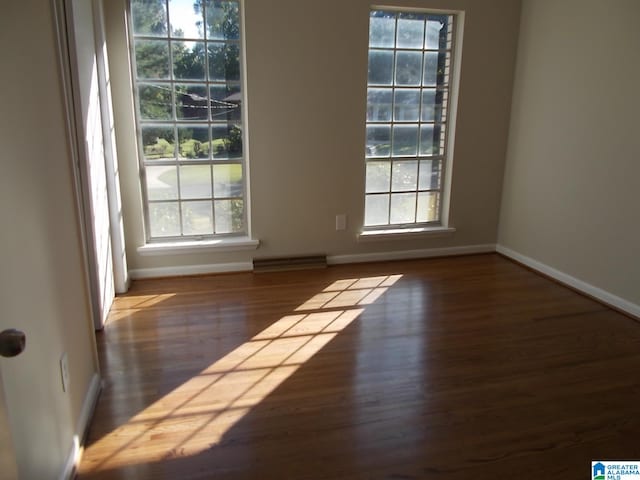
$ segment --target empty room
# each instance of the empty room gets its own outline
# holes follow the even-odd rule
[[[249,0],[25,0],[0,6],[0,31],[5,69],[2,82],[2,295],[0,302],[0,477],[10,479],[427,479],[640,478],[640,273],[638,87],[640,83],[640,3],[633,0],[392,0],[378,4],[367,1]]]

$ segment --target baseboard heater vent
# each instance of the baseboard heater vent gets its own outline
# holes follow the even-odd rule
[[[296,270],[313,269],[325,268],[327,265],[326,255],[315,255],[313,256],[287,257],[269,258],[253,259],[253,270],[255,273]]]

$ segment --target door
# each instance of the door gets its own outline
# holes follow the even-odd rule
[[[1,370],[0,373],[0,472],[2,472],[2,478],[6,478],[8,480],[17,480],[17,469],[15,453],[11,436],[10,431],[7,412],[3,385],[2,381]],[[3,358],[1,361],[5,361]]]
[[[94,323],[96,329],[102,329],[115,295],[126,291],[127,278],[121,219],[118,214],[120,210],[118,182],[114,175],[117,170],[113,135],[111,101],[108,87],[108,73],[101,2],[96,0],[67,0],[67,30],[70,58],[77,143],[82,188],[85,224],[89,243],[90,269],[90,282],[92,291]]]
[[[105,156],[96,53],[92,2],[88,0],[71,0],[68,4],[72,20],[67,26],[71,38],[69,43],[72,54],[72,68],[75,67],[73,89],[76,124],[85,210],[85,222],[91,244],[89,255],[93,257],[90,262],[94,321],[96,329],[101,329],[114,297],[108,197],[106,186]]]

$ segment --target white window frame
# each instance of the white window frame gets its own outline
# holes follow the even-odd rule
[[[243,0],[231,0],[238,4],[240,33],[237,40],[224,40],[208,39],[205,27],[203,38],[179,37],[172,35],[169,5],[170,0],[164,0],[167,18],[167,36],[138,35],[134,31],[131,10],[132,0],[128,0],[127,5],[129,48],[135,113],[140,179],[146,244],[138,248],[140,254],[189,253],[206,248],[229,251],[256,248],[260,242],[250,239],[250,207],[248,185],[249,174],[246,87],[246,64],[244,12]],[[178,119],[175,92],[171,93],[172,111],[172,118],[168,120],[142,120],[138,90],[138,84],[152,83],[166,85],[173,89],[174,84],[186,85],[190,84],[206,86],[208,99],[210,85],[230,84],[227,82],[211,81],[208,77],[208,55],[205,54],[205,80],[190,80],[173,78],[173,51],[171,46],[174,41],[193,41],[204,42],[206,53],[209,42],[220,42],[237,45],[239,52],[239,80],[231,83],[239,85],[241,95],[240,122],[242,133],[242,155],[238,158],[216,159],[210,154],[208,159],[200,160],[189,160],[179,159],[179,141],[176,130],[179,125],[205,125],[210,129],[215,123],[210,115],[207,120]],[[191,201],[180,196],[180,166],[207,165],[211,167],[211,196],[202,199],[211,200],[214,232],[205,234],[184,234],[181,205],[184,200]],[[146,183],[146,166],[176,165],[178,198],[170,200],[177,203],[178,208],[180,235],[151,236],[149,204],[156,201],[149,200]],[[216,233],[214,200],[225,198],[215,196],[213,165],[242,165],[242,194],[231,198],[243,200],[242,230],[233,232]],[[166,40],[169,46],[169,77],[165,79],[138,79],[135,51],[135,39]],[[168,128],[173,128],[175,133],[175,158],[171,160],[145,160],[144,148],[142,138],[142,128],[146,125],[164,125]],[[210,152],[214,149],[210,137]]]
[[[413,13],[441,16],[445,15],[450,17],[448,45],[446,49],[448,60],[446,66],[449,70],[445,85],[448,92],[448,98],[442,108],[446,113],[445,122],[442,122],[441,155],[430,157],[420,155],[420,145],[416,156],[394,156],[391,150],[388,156],[370,156],[365,150],[365,171],[369,162],[388,162],[392,166],[395,161],[410,160],[418,161],[418,166],[421,159],[440,159],[441,165],[437,218],[431,221],[415,221],[403,223],[391,223],[391,193],[401,193],[393,191],[391,184],[392,180],[391,173],[389,177],[389,189],[383,192],[376,192],[389,197],[389,211],[386,223],[366,225],[366,199],[374,192],[367,192],[365,173],[364,211],[363,226],[359,240],[371,240],[395,238],[409,238],[425,234],[449,234],[456,231],[450,224],[449,211],[450,206],[451,176],[459,84],[462,41],[462,31],[464,20],[464,13],[460,11],[406,8],[373,5],[370,12],[383,11],[395,15],[397,40],[397,28],[398,14]],[[422,88],[434,88],[431,86],[403,86],[397,87],[395,80],[396,68],[395,63],[396,51],[417,51],[423,53],[423,63],[425,52],[443,50],[425,49],[409,49],[399,48],[395,43],[393,47],[372,47],[369,40],[368,50],[392,51],[394,60],[393,67],[393,80],[391,85],[384,85],[367,82],[367,92],[372,88],[388,88],[392,90],[392,99],[396,89],[411,89],[420,88],[420,98],[422,98]],[[395,119],[395,106],[392,102],[390,121],[371,121],[367,117],[365,125],[388,125],[392,133],[394,124],[423,124],[421,115],[419,112],[419,121],[403,122]],[[416,188],[408,192],[417,194],[425,191],[416,184]],[[435,88],[440,89],[442,85],[436,84]],[[421,102],[417,106],[420,112]],[[367,111],[370,104],[367,100]]]

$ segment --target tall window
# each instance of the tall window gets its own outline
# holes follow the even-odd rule
[[[242,72],[239,1],[195,0],[131,0],[130,9],[132,37],[131,43],[137,108],[138,139],[142,168],[142,182],[145,205],[147,235],[149,239],[191,239],[246,232],[245,197],[245,150],[243,146]]]
[[[401,227],[441,223],[443,182],[446,154],[447,119],[451,70],[454,19],[452,15],[374,10],[370,14],[366,136],[366,164],[365,227]]]

